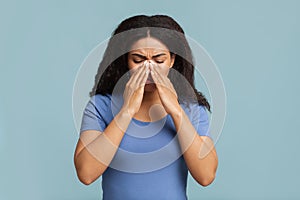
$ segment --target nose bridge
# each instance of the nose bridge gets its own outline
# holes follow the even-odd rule
[[[153,55],[153,51],[152,53],[153,50],[151,49],[147,49],[146,52],[146,58],[147,60],[151,60]]]
[[[144,65],[154,65],[154,61],[151,60],[151,59],[147,59],[144,61]]]

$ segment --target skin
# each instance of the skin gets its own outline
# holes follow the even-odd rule
[[[212,140],[206,136],[199,136],[187,116],[178,103],[176,91],[167,76],[170,69],[173,65],[175,60],[175,55],[171,55],[167,47],[162,43],[154,38],[148,37],[139,40],[133,44],[131,50],[128,54],[128,65],[131,73],[131,77],[127,84],[123,95],[124,99],[124,103],[120,111],[106,128],[103,133],[95,130],[89,130],[82,132],[77,144],[74,156],[74,162],[79,180],[86,185],[90,184],[96,180],[106,170],[117,150],[128,126],[133,117],[134,118],[143,121],[154,121],[162,118],[168,114],[172,117],[177,132],[180,145],[187,166],[193,178],[202,186],[206,186],[213,182],[218,164],[218,159]]]

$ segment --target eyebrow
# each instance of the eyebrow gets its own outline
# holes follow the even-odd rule
[[[142,54],[133,53],[130,55],[134,55],[144,59],[146,59],[146,56],[140,55]],[[158,54],[151,57],[154,58],[164,55],[167,55],[165,53],[162,53]]]

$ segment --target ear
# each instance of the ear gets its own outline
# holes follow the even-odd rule
[[[171,55],[171,64],[169,68],[173,67],[173,65],[175,62],[175,56],[176,56],[173,52]]]

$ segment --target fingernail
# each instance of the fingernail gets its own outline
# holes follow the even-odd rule
[[[147,69],[146,72],[147,75],[149,73],[149,69]]]

